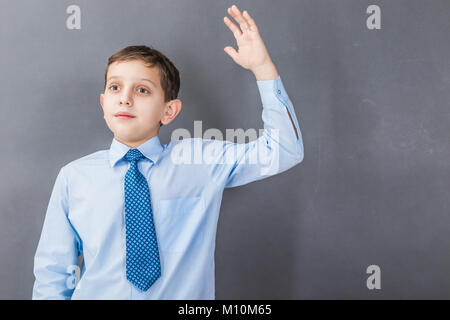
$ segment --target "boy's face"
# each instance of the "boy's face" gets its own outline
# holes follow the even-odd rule
[[[175,99],[165,103],[164,100],[164,92],[161,86],[160,81],[159,68],[155,67],[150,68],[146,66],[144,62],[140,60],[114,62],[109,66],[105,91],[100,94],[100,101],[104,114],[104,118],[110,130],[114,133],[114,137],[119,141],[133,148],[138,146],[147,140],[157,135],[160,127],[160,120],[164,126],[171,122],[178,114],[181,110],[181,100]],[[118,113],[129,113],[131,117],[118,116]]]

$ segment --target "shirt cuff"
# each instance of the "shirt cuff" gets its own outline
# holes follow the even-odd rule
[[[276,79],[272,80],[263,80],[257,81],[257,84],[259,91],[263,107],[268,106],[276,106],[280,104],[285,105],[288,98],[287,93],[283,85],[280,75]]]

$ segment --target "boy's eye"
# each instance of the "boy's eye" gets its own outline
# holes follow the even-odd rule
[[[139,90],[144,90],[144,92],[142,91],[139,92],[141,93],[149,93],[149,91],[148,90],[144,88],[140,88]]]
[[[112,85],[108,88],[112,89],[110,88],[119,87],[116,85]],[[116,91],[114,89],[111,90]]]

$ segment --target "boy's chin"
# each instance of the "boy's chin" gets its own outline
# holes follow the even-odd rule
[[[125,142],[132,142],[137,141],[142,139],[141,137],[135,136],[120,134],[115,133],[114,136],[116,139]]]

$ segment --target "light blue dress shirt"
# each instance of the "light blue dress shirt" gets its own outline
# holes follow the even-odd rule
[[[235,143],[225,140],[191,138],[171,141],[167,144],[161,144],[157,135],[137,147],[146,157],[138,163],[138,168],[148,180],[160,255],[162,275],[147,292],[141,292],[126,279],[126,247],[124,205],[124,180],[129,164],[123,157],[130,148],[114,139],[109,150],[101,150],[72,161],[61,168],[58,174],[50,197],[41,235],[34,258],[34,281],[32,299],[215,299],[215,271],[214,258],[217,222],[224,188],[239,186],[271,176],[289,169],[302,161],[304,156],[302,136],[292,103],[287,94],[279,75],[276,80],[257,81],[262,104],[263,134],[256,139],[247,143]],[[75,288],[76,267],[79,254],[83,256],[83,265],[79,272],[80,278]],[[203,155],[204,159],[198,162],[198,154]]]

